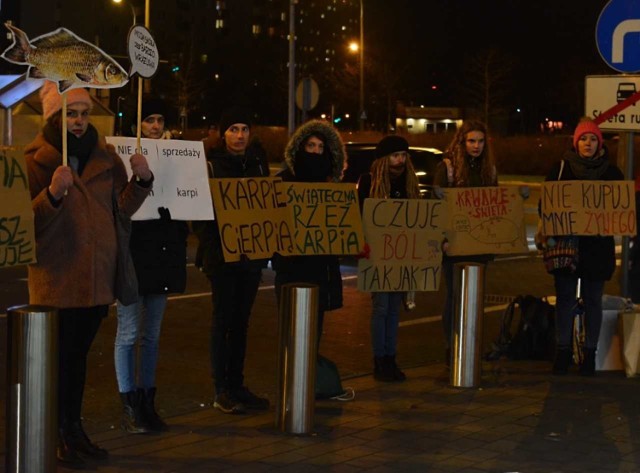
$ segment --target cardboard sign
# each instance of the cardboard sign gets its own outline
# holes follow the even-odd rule
[[[0,268],[28,264],[36,262],[34,222],[31,198],[28,185],[26,166],[23,153],[17,150],[0,149]]]
[[[442,246],[446,221],[446,204],[440,200],[402,199],[366,199],[364,203],[363,224],[366,240],[371,249],[370,257],[360,259],[358,263],[358,289],[367,292],[430,291],[438,291],[441,276]]]
[[[524,203],[517,186],[502,186],[498,187],[485,187],[451,188],[445,189],[445,199],[447,204],[449,220],[447,227],[447,238],[449,242],[448,254],[452,256],[463,255],[527,253],[528,249],[526,238],[526,229],[524,219]]]
[[[131,63],[131,69],[129,73],[130,77],[136,73],[140,76],[147,79],[151,78],[157,72],[159,61],[159,53],[155,42],[150,32],[143,26],[137,25],[131,28],[128,38],[128,52]]]
[[[149,167],[154,175],[153,190],[138,211],[133,215],[132,220],[151,220],[160,218],[158,207],[165,207],[169,209],[173,220],[210,220],[214,218],[209,188],[207,167],[203,143],[199,141],[167,140],[157,139],[141,139],[141,153],[146,157]],[[132,174],[128,159],[136,151],[136,139],[128,137],[106,137],[107,142],[115,146],[117,154],[121,157],[130,179]]]
[[[229,262],[240,261],[243,256],[252,259],[270,258],[276,252],[287,256],[292,254],[294,247],[294,229],[291,212],[286,206],[286,199],[283,181],[279,178],[264,177],[262,178],[218,178],[210,179],[211,193],[213,199],[225,261]]]
[[[286,204],[291,211],[295,230],[295,246],[294,253],[301,255],[356,255],[364,248],[364,242],[357,190],[355,184],[345,183],[285,183]]]
[[[634,185],[634,181],[547,181],[542,184],[541,193],[541,210],[542,230],[544,235],[554,236],[561,235],[583,235],[632,236],[636,234],[636,215]]]

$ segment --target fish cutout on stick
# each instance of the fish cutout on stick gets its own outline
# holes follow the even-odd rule
[[[103,51],[65,28],[60,28],[52,32],[40,36],[30,41],[25,32],[9,23],[4,23],[13,36],[13,43],[2,53],[1,57],[11,63],[30,66],[26,77],[38,79],[48,79],[58,84],[58,89],[61,94],[68,89],[83,87],[96,88],[113,88],[120,87],[128,82],[128,74],[116,61]]]

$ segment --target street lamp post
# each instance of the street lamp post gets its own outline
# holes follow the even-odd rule
[[[129,5],[131,9],[133,18],[133,25],[134,27],[137,23],[137,17],[135,9],[132,3],[128,2]],[[120,4],[123,3],[124,0],[112,0],[112,2],[116,4]]]
[[[359,47],[360,55],[360,71],[359,102],[359,126],[360,131],[364,131],[365,120],[366,118],[364,108],[364,0],[360,0],[360,43]]]

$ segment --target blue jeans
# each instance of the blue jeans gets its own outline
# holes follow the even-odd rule
[[[147,389],[155,386],[155,378],[161,325],[167,302],[167,294],[154,294],[152,295],[140,296],[137,302],[127,306],[117,303],[117,316],[118,320],[114,354],[117,380],[120,392],[124,393],[132,391],[139,387]],[[139,369],[136,383],[136,353],[139,345]]]
[[[573,325],[574,321],[576,301],[576,293],[578,277],[572,274],[555,274],[554,279],[556,295],[556,343],[558,348],[570,348],[572,344]],[[583,300],[585,312],[584,316],[585,330],[585,348],[597,348],[603,315],[602,310],[602,299],[604,287],[604,281],[595,281],[581,278],[581,296]]]
[[[372,341],[373,353],[375,357],[392,356],[396,356],[397,337],[400,307],[402,303],[403,292],[373,292],[372,297],[371,336]]]

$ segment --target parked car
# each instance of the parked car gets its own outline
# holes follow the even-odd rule
[[[409,150],[414,167],[419,180],[421,195],[425,198],[431,197],[434,176],[436,168],[442,159],[443,155],[443,151],[435,148],[421,147],[415,147],[411,146]],[[347,167],[344,173],[343,182],[351,182],[356,183],[360,175],[369,171],[371,165],[375,158],[376,143],[362,143],[346,142],[345,146],[347,154]]]

